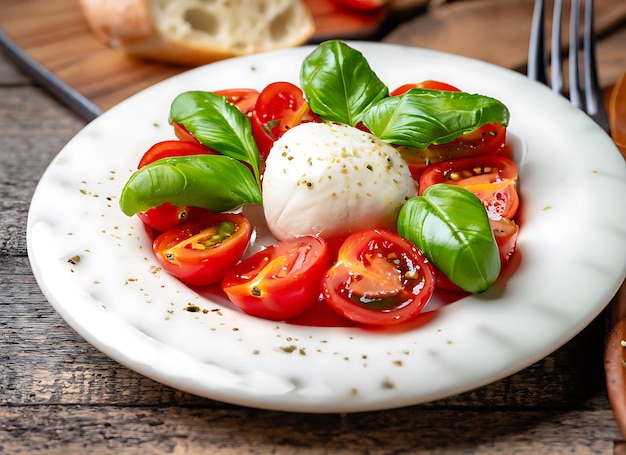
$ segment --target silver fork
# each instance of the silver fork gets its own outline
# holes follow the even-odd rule
[[[569,49],[567,53],[569,96],[570,102],[576,107],[587,113],[593,119],[608,133],[609,129],[608,117],[603,102],[601,90],[597,75],[597,66],[595,50],[594,0],[585,0],[584,5],[582,55],[582,71],[579,62],[579,52],[581,48],[579,29],[580,25],[581,0],[572,0],[571,4],[568,37],[569,35]],[[551,86],[553,91],[565,95],[563,69],[563,61],[565,57],[562,52],[561,33],[561,24],[563,20],[563,0],[554,0],[549,57],[545,40],[545,9],[544,0],[535,0],[530,36],[527,74],[529,78]],[[548,58],[550,70],[550,83],[547,77],[548,69]]]

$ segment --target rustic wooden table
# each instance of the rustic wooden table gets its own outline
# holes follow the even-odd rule
[[[625,450],[607,396],[602,359],[607,314],[603,314],[567,344],[549,356],[517,374],[474,391],[432,403],[393,410],[351,414],[308,415],[257,410],[220,403],[184,393],[159,384],[117,364],[83,340],[57,315],[40,291],[31,272],[26,251],[26,224],[30,198],[45,168],[62,146],[85,125],[84,121],[29,80],[0,54],[0,274],[0,453],[13,454],[110,453],[121,454],[262,453],[285,454],[380,454],[419,453],[610,454]],[[617,65],[626,70],[626,54]]]

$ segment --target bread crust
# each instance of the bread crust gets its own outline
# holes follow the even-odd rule
[[[84,16],[90,28],[99,39],[110,46],[115,46],[117,42],[138,39],[146,39],[153,33],[150,9],[146,0],[80,0],[80,5]]]
[[[255,0],[252,7],[248,0],[236,1],[216,1],[211,4],[195,0],[79,0],[86,22],[97,38],[110,47],[123,49],[130,54],[144,58],[184,65],[198,65],[236,56],[279,49],[304,44],[314,33],[315,25],[311,14],[302,0]],[[213,13],[220,30],[211,35],[211,31],[197,30],[188,21],[196,19],[199,23],[204,11],[209,16]],[[277,31],[275,36],[270,33],[273,26]],[[260,9],[255,14],[250,7]],[[216,10],[207,12],[208,7]]]

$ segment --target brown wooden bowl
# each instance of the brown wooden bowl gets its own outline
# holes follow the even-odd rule
[[[608,395],[614,414],[617,425],[624,439],[626,439],[626,283],[624,283],[611,303],[609,316],[610,326],[605,342],[604,363]]]
[[[612,90],[608,107],[608,112],[612,137],[624,157],[626,158],[626,74],[625,72]]]

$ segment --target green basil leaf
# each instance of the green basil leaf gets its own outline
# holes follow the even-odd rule
[[[362,113],[368,106],[387,96],[389,92],[387,87],[378,77],[362,54],[341,41],[332,40],[319,44],[314,51],[304,59],[301,69],[300,79],[302,89],[311,109],[324,120],[342,123],[354,126],[360,122]]]
[[[495,241],[486,211],[481,202],[475,195],[463,188],[446,184],[437,184],[427,188],[422,195],[408,200],[400,210],[398,222],[398,233],[414,243],[438,269],[454,283],[467,291],[475,293],[482,292],[488,289],[498,277],[501,265],[497,245]]]
[[[166,202],[179,206],[192,206],[201,207],[214,212],[221,212],[234,209],[245,204],[257,204],[262,202],[262,198],[260,188],[246,165],[233,158],[222,155],[197,155],[168,158],[158,160],[141,168],[131,175],[122,191],[120,199],[120,207],[125,214],[130,216],[138,212],[142,212]]]
[[[419,89],[413,89],[400,96],[388,97],[369,107],[363,114],[363,122],[373,134],[385,141],[393,144],[421,148],[425,148],[432,144],[440,144],[448,142],[463,134],[471,132],[487,123],[499,122],[508,125],[509,112],[506,106],[496,99],[481,95],[459,92]]]
[[[181,124],[203,144],[225,155],[249,164],[253,170],[255,178],[259,180],[260,157],[257,146],[253,138],[250,120],[234,106],[226,101],[225,97],[210,92],[196,91],[190,91],[179,94],[171,104],[169,121]]]

